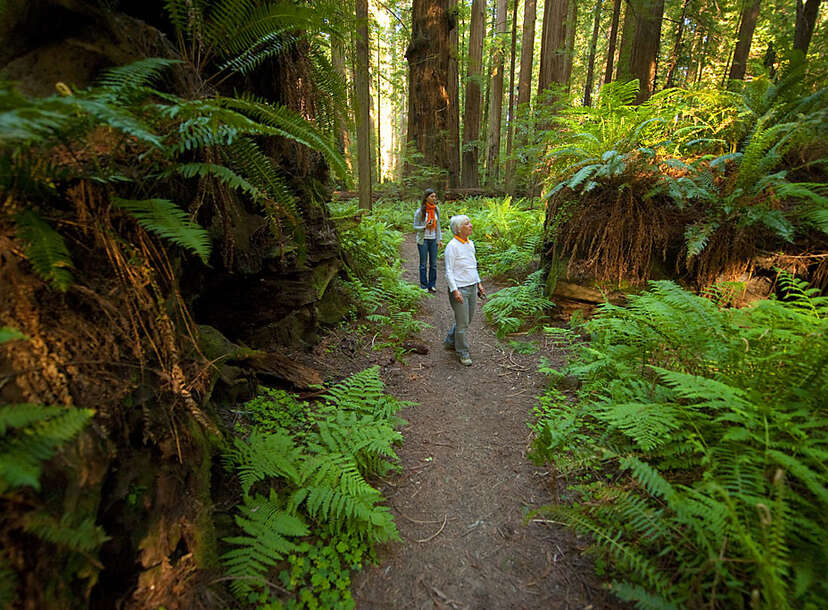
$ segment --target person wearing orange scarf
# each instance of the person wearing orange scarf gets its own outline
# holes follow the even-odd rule
[[[421,204],[415,212],[414,217],[414,226],[419,255],[419,271],[420,287],[432,293],[436,293],[437,265],[437,256],[438,248],[442,246],[442,235],[440,225],[440,214],[439,207],[436,202],[436,192],[432,189],[426,189]]]
[[[444,348],[455,351],[461,364],[467,366],[472,365],[468,335],[468,329],[473,317],[477,299],[485,299],[486,293],[477,269],[476,253],[474,243],[469,239],[473,228],[468,215],[457,215],[450,218],[450,227],[454,236],[449,242],[445,251],[446,277],[450,304],[453,310],[455,321],[444,340]]]

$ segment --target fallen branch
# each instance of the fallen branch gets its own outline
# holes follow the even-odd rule
[[[444,517],[443,523],[439,530],[436,533],[429,537],[425,539],[419,539],[415,541],[419,543],[424,543],[430,541],[442,532],[447,522],[447,513]]]

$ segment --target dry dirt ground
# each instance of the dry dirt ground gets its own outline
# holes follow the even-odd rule
[[[544,388],[545,377],[537,371],[540,355],[557,362],[563,357],[536,335],[541,351],[528,355],[517,353],[505,342],[500,342],[485,324],[479,305],[470,331],[473,366],[461,366],[453,352],[444,350],[441,342],[452,320],[443,271],[438,265],[438,293],[425,298],[419,318],[431,325],[417,339],[428,347],[428,354],[408,354],[403,364],[384,354],[367,350],[351,336],[333,334],[317,349],[315,364],[328,376],[344,375],[374,363],[380,364],[387,391],[399,399],[418,403],[400,413],[409,423],[402,431],[406,440],[398,450],[403,470],[379,484],[393,511],[402,540],[378,549],[379,563],[355,575],[352,590],[358,608],[443,609],[598,609],[620,607],[601,587],[590,560],[579,552],[585,544],[569,530],[541,517],[525,522],[526,511],[553,502],[553,483],[547,470],[533,466],[525,456],[531,440],[528,424],[536,398]],[[412,236],[407,237],[403,247],[406,280],[417,283],[417,250]],[[498,288],[483,280],[490,295]],[[343,351],[352,352],[354,359],[342,359]]]

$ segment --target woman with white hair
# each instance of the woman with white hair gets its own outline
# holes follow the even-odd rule
[[[460,363],[467,366],[472,364],[469,349],[468,336],[468,326],[472,319],[478,295],[482,300],[486,295],[478,271],[474,244],[469,238],[472,232],[472,225],[467,215],[455,215],[450,220],[450,227],[454,237],[447,245],[444,254],[450,303],[454,312],[455,321],[444,341],[445,349],[453,349],[457,353]]]

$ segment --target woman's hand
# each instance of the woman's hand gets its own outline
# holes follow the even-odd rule
[[[480,299],[485,299],[486,297],[486,292],[482,284],[483,283],[478,283],[477,290],[478,297],[482,298]]]
[[[440,240],[437,242],[438,248],[442,248],[442,240]]]
[[[463,297],[461,293],[458,289],[455,289],[452,293],[452,295],[456,302],[460,303],[464,303]]]

